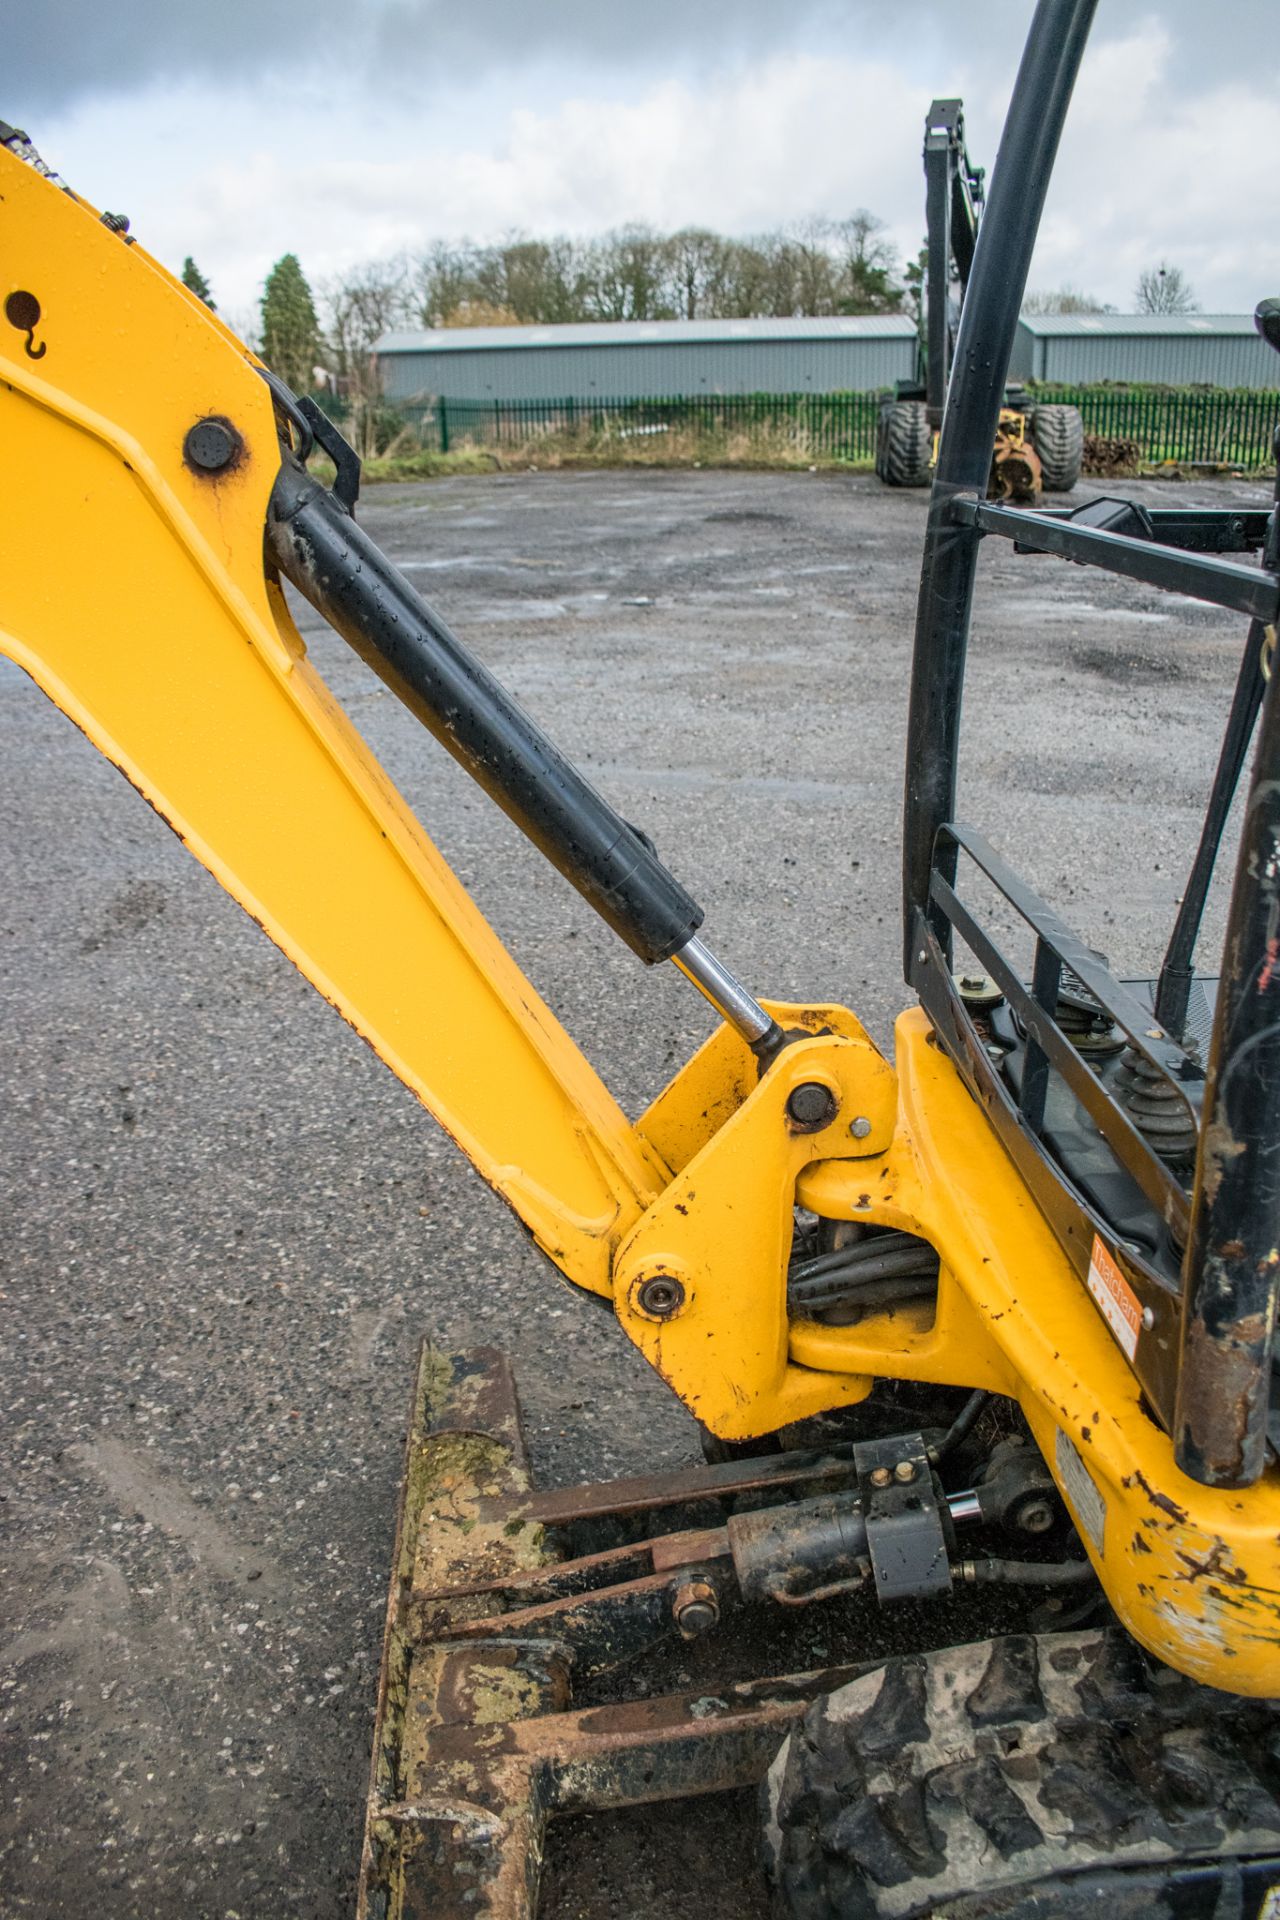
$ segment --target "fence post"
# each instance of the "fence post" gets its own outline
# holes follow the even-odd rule
[[[438,399],[439,449],[442,454],[447,454],[449,450],[449,436],[447,414],[447,404],[443,396]]]

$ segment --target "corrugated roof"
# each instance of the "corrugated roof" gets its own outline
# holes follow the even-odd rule
[[[1182,315],[1122,314],[1024,314],[1020,315],[1020,324],[1033,334],[1048,336],[1106,335],[1139,336],[1256,335],[1252,315],[1186,314]]]
[[[382,354],[471,350],[683,344],[771,340],[819,340],[915,336],[915,324],[907,315],[863,315],[844,317],[594,323],[569,325],[458,328],[390,331],[377,340],[375,351]]]

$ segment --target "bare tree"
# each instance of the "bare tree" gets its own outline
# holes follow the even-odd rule
[[[554,324],[597,319],[611,321],[902,312],[909,293],[898,280],[898,263],[877,216],[861,207],[838,224],[815,217],[792,228],[734,240],[696,226],[666,236],[642,225],[623,226],[583,242],[563,236],[544,239],[516,233],[493,245],[435,241],[418,257],[404,279],[407,312],[423,326]],[[366,292],[387,275],[386,268],[361,269]]]
[[[443,327],[450,329],[515,327],[522,324],[520,317],[508,307],[500,306],[483,296],[467,294],[444,316]]]
[[[835,224],[832,230],[837,256],[839,310],[851,314],[901,312],[906,298],[906,289],[896,281],[897,263],[896,249],[883,237],[884,222],[865,208],[858,208],[846,219]]]
[[[761,239],[729,242],[726,251],[723,298],[715,317],[754,317],[773,313],[778,275],[772,255],[774,241]]]
[[[378,337],[413,317],[409,270],[403,259],[371,263],[330,279],[321,289],[337,389],[348,401],[346,436],[363,459],[377,451],[377,412],[381,394],[378,365],[373,349]]]
[[[559,324],[582,319],[584,306],[582,248],[564,236],[545,241],[516,234],[495,247],[485,249],[474,257],[472,278],[478,295],[495,308],[509,312],[518,324]]]
[[[667,298],[676,313],[687,319],[721,317],[732,245],[708,229],[686,228],[673,235],[666,243]]]
[[[1163,262],[1156,268],[1149,268],[1140,273],[1135,293],[1137,312],[1151,314],[1181,314],[1199,311],[1199,304],[1190,285],[1179,268]]]
[[[475,271],[477,251],[470,242],[454,243],[434,240],[416,262],[414,269],[414,302],[417,320],[425,327],[441,327],[461,304],[475,293]]]
[[[674,317],[664,296],[665,240],[650,228],[636,225],[614,230],[584,250],[584,292],[590,318],[606,320],[651,320]]]
[[[1071,314],[1101,314],[1115,312],[1114,307],[1081,290],[1066,284],[1062,288],[1027,292],[1022,303],[1022,312],[1030,315]]]
[[[788,236],[794,279],[793,311],[806,316],[830,315],[836,310],[837,298],[831,247],[833,228],[828,220],[811,218],[794,226]]]
[[[737,310],[740,314],[756,317],[791,317],[804,311],[802,292],[802,264],[799,252],[790,234],[776,231],[756,236],[739,244],[738,250],[739,292]]]

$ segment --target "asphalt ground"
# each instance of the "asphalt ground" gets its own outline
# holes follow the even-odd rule
[[[505,1345],[514,1355],[537,1473],[551,1482],[679,1464],[697,1456],[695,1426],[611,1323],[559,1281],[429,1118],[77,733],[13,668],[1,667],[0,963],[8,1005],[0,1156],[6,1212],[0,1329],[5,1455],[0,1912],[7,1916],[333,1916],[351,1911],[408,1384],[418,1339]],[[898,846],[908,665],[925,500],[860,475],[653,472],[503,475],[378,488],[361,510],[365,525],[705,903],[707,938],[758,993],[853,1005],[886,1046],[899,1005]],[[1188,868],[1244,631],[1238,618],[991,542],[985,552],[974,621],[961,807],[1080,931],[1125,971],[1153,965]],[[314,658],[443,850],[628,1111],[638,1111],[709,1030],[711,1016],[672,968],[646,974],[346,650],[303,609]],[[763,1913],[743,1796],[728,1803],[572,1826],[553,1848],[545,1910],[558,1917]],[[1108,490],[1178,504],[1265,501],[1264,487],[1128,484]],[[1208,915],[1207,952],[1221,939],[1222,879]]]

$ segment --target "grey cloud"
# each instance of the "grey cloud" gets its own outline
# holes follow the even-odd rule
[[[362,75],[371,87],[468,90],[486,76],[530,66],[655,72],[736,62],[784,48],[871,56],[1006,74],[1031,17],[1026,0],[898,0],[898,5],[857,0],[695,0],[443,0],[232,0],[187,5],[177,0],[131,0],[129,5],[91,6],[87,0],[45,0],[26,6],[10,28],[1,112],[32,120],[92,95],[123,94],[153,82],[287,83],[290,70],[315,81],[329,68]],[[1113,38],[1148,14],[1167,22],[1175,49],[1171,85],[1194,91],[1237,74],[1255,74],[1274,22],[1273,0],[1237,0],[1210,9],[1200,0],[1154,0],[1150,7],[1101,0],[1093,36]]]
[[[174,4],[174,0],[132,0],[128,6],[92,8],[83,0],[47,0],[28,6],[9,37],[4,84],[8,109],[23,114],[64,109],[86,96],[129,91],[156,81],[235,82],[286,78],[290,68],[315,79],[328,67],[362,73],[373,85],[467,88],[488,74],[540,60],[572,61],[575,66],[638,61],[646,67],[763,51],[794,42],[799,21],[850,9],[824,0],[799,0],[782,16],[772,0],[690,5],[688,0],[656,0],[645,6],[599,4],[593,0],[368,0],[354,8],[348,0],[218,0],[218,4]]]
[[[337,0],[203,0],[125,0],[125,4],[93,4],[93,0],[44,0],[24,6],[6,29],[6,55],[2,80],[4,117],[26,118],[32,132],[38,115],[68,108],[87,96],[129,93],[153,82],[249,82],[264,72],[276,77],[292,65],[309,67],[325,43],[340,45],[350,37],[350,7]]]

